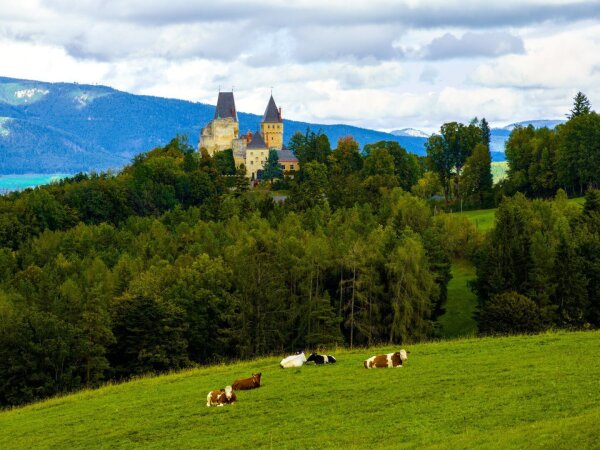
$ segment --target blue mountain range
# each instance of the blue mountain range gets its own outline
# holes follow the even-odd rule
[[[137,154],[165,144],[177,135],[187,135],[191,145],[196,146],[201,128],[213,118],[215,105],[157,97],[131,94],[103,86],[72,83],[55,83],[0,77],[0,174],[43,173],[69,173],[119,169],[129,162]],[[309,128],[313,131],[321,130],[328,136],[333,148],[340,137],[353,136],[361,146],[382,140],[395,141],[411,152],[424,156],[427,133],[412,129],[397,130],[390,133],[341,124],[329,125],[317,124],[284,119],[284,141],[288,142],[291,136],[298,131],[303,133]],[[553,127],[562,121],[542,121],[538,120],[519,123],[492,129],[491,149],[493,161],[504,161],[504,144],[514,126],[532,124],[537,127],[544,126]],[[238,113],[241,132],[258,130],[261,115]]]

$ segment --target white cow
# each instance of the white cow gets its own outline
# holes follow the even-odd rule
[[[280,363],[280,368],[287,368],[300,367],[307,361],[304,352],[299,352],[299,353],[289,356],[283,359]]]

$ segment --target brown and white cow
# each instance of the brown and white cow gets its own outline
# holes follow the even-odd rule
[[[252,377],[248,378],[241,379],[235,380],[232,386],[234,390],[247,390],[256,388],[260,387],[261,373],[253,374],[252,373]]]
[[[371,357],[364,361],[364,367],[368,369],[373,368],[383,368],[402,367],[403,362],[407,360],[407,353],[411,353],[402,349],[400,351],[383,355],[376,355]]]
[[[214,390],[209,392],[207,396],[207,406],[222,406],[233,403],[237,401],[236,395],[231,386],[226,386],[225,389]]]

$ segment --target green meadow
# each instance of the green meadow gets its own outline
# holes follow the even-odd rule
[[[443,338],[452,338],[468,336],[473,336],[477,330],[477,324],[473,317],[477,304],[477,300],[476,296],[469,287],[468,282],[476,278],[475,269],[471,263],[465,260],[454,260],[452,266],[452,278],[448,284],[448,298],[445,307],[445,313],[438,320],[440,327],[440,333]]]
[[[472,222],[479,231],[486,232],[493,228],[495,223],[495,215],[497,208],[493,208],[489,209],[474,210],[459,212],[454,212],[453,214],[466,217]],[[569,199],[569,202],[578,205],[583,206],[585,199],[584,197],[575,198]]]
[[[391,347],[329,351],[337,356],[338,364],[325,366],[306,365],[297,369],[279,369],[279,356],[232,364],[193,369],[164,376],[145,378],[50,400],[0,413],[0,449],[48,448],[367,448],[598,448],[600,431],[600,331],[546,333],[541,335],[442,341],[405,346],[411,352],[404,368],[365,370],[362,361],[373,354],[396,350]],[[239,392],[237,404],[221,407],[206,407],[206,393],[257,371],[261,371],[263,384],[259,389]]]

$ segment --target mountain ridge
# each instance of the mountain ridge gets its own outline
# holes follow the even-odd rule
[[[137,154],[165,144],[176,135],[187,135],[191,145],[195,147],[202,127],[212,119],[215,106],[197,102],[144,95],[130,94],[107,86],[59,82],[53,83],[4,77],[0,77],[0,118],[7,118],[0,125],[3,131],[0,135],[0,174],[27,173],[69,173],[119,169]],[[299,131],[304,133],[308,127],[313,131],[321,130],[328,136],[333,148],[341,137],[351,135],[362,145],[382,140],[397,141],[409,151],[423,155],[425,138],[397,136],[384,132],[343,124],[326,125],[284,119],[284,141],[288,142],[293,133]],[[239,112],[240,130],[254,130],[258,128],[262,115]]]

